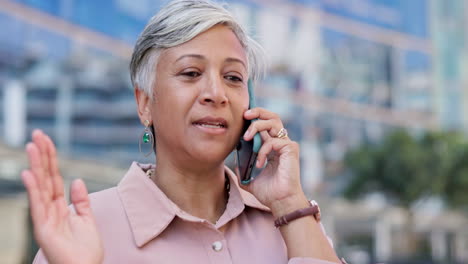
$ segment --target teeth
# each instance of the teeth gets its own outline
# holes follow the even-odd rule
[[[197,124],[204,127],[213,128],[221,128],[225,127],[221,124],[211,124],[199,123],[201,124]]]

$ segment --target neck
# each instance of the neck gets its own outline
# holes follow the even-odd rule
[[[215,165],[203,167],[185,167],[174,164],[164,159],[158,159],[158,163],[154,175],[152,179],[155,183],[166,195],[170,199],[180,208],[186,212],[192,215],[209,221],[215,223],[223,213],[227,203],[226,199],[225,180],[224,164],[222,163]]]

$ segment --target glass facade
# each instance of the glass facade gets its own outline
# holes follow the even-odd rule
[[[466,21],[467,17],[466,10],[467,6],[466,1],[433,1],[431,11],[431,25],[433,29],[433,33],[432,38],[436,52],[439,53],[437,67],[434,72],[435,88],[435,102],[437,115],[443,127],[449,129],[462,129],[468,132],[468,118],[467,114],[468,93],[466,88],[468,83],[467,74],[467,64],[466,60],[468,53],[467,43],[468,37],[466,26]]]
[[[431,85],[432,54],[425,49],[429,42],[426,1],[338,0],[289,1],[282,4],[261,4],[255,1],[230,1],[233,11],[264,47],[271,61],[268,77],[256,87],[259,105],[279,113],[290,132],[291,137],[303,146],[303,180],[309,193],[316,190],[321,183],[331,181],[329,191],[333,192],[335,176],[340,174],[339,163],[347,150],[364,142],[377,142],[391,127],[406,126],[426,127],[405,113],[424,113],[431,119],[433,97]],[[115,40],[128,52],[147,21],[158,9],[163,1],[137,0],[113,0],[97,1],[83,0],[25,1],[16,0],[0,9],[0,21],[6,30],[0,32],[0,53],[2,85],[10,78],[22,79],[27,89],[27,135],[33,128],[40,127],[53,136],[61,150],[67,153],[127,166],[128,162],[140,157],[137,143],[141,128],[135,111],[136,107],[128,75],[128,53],[117,51],[108,46],[107,38]],[[61,23],[84,34],[81,38],[60,29]],[[398,113],[409,117],[404,123],[395,117]],[[319,164],[310,167],[304,164]]]
[[[468,130],[468,59],[466,21],[466,3],[462,0],[453,1],[433,0],[288,0],[282,1],[228,0],[233,12],[265,49],[271,63],[267,78],[256,86],[257,105],[279,113],[292,139],[299,142],[301,147],[301,173],[304,189],[311,197],[338,196],[345,181],[342,160],[347,151],[362,144],[379,142],[386,133],[398,127],[411,128],[413,132],[440,127]],[[153,162],[155,157],[145,158],[139,153],[138,140],[143,130],[136,113],[136,106],[128,71],[129,57],[136,39],[148,20],[166,0],[10,0],[0,3],[0,135],[0,143],[12,144],[6,134],[7,128],[6,90],[13,81],[18,81],[24,89],[25,104],[24,131],[24,144],[34,128],[40,128],[52,137],[64,156],[127,168],[131,161]],[[342,245],[348,244],[350,252],[359,252],[361,259],[377,262],[379,253],[372,233],[379,219],[371,215],[366,221],[354,221],[335,213],[335,231],[339,250],[346,252]],[[399,236],[391,229],[387,229],[392,235]]]

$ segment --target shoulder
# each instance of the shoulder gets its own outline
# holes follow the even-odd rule
[[[112,187],[104,190],[92,193],[89,195],[91,207],[98,221],[100,217],[104,217],[108,218],[116,215],[123,212],[123,206],[116,187]]]
[[[117,187],[112,187],[107,189],[106,189],[96,192],[90,193],[89,196],[92,205],[95,205],[108,202],[108,201],[112,201],[116,198],[118,197]]]
[[[95,217],[98,228],[102,231],[108,229],[127,227],[128,226],[128,222],[125,210],[116,187],[112,187],[98,192],[92,193],[89,195],[91,208]]]
[[[93,213],[94,214],[97,226],[104,243],[106,250],[118,248],[120,246],[129,246],[133,244],[133,239],[130,226],[126,212],[116,186],[101,191],[90,194],[90,202]],[[115,241],[120,241],[119,243],[115,243]]]

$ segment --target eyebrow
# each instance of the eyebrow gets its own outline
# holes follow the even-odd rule
[[[229,62],[237,62],[243,65],[246,70],[247,68],[247,67],[243,61],[239,59],[230,57],[228,58],[224,61]]]
[[[197,54],[185,54],[187,55],[183,55],[176,60],[176,62],[177,62],[183,59],[188,57],[190,58],[194,58],[203,60],[207,60],[206,59],[204,56]]]
[[[196,54],[185,54],[178,58],[176,61],[177,62],[183,59],[188,57],[189,58],[193,58],[202,60],[206,60],[206,57],[202,56],[204,55]],[[247,67],[243,61],[237,58],[229,57],[225,59],[225,62],[236,62],[242,64],[247,70]]]

